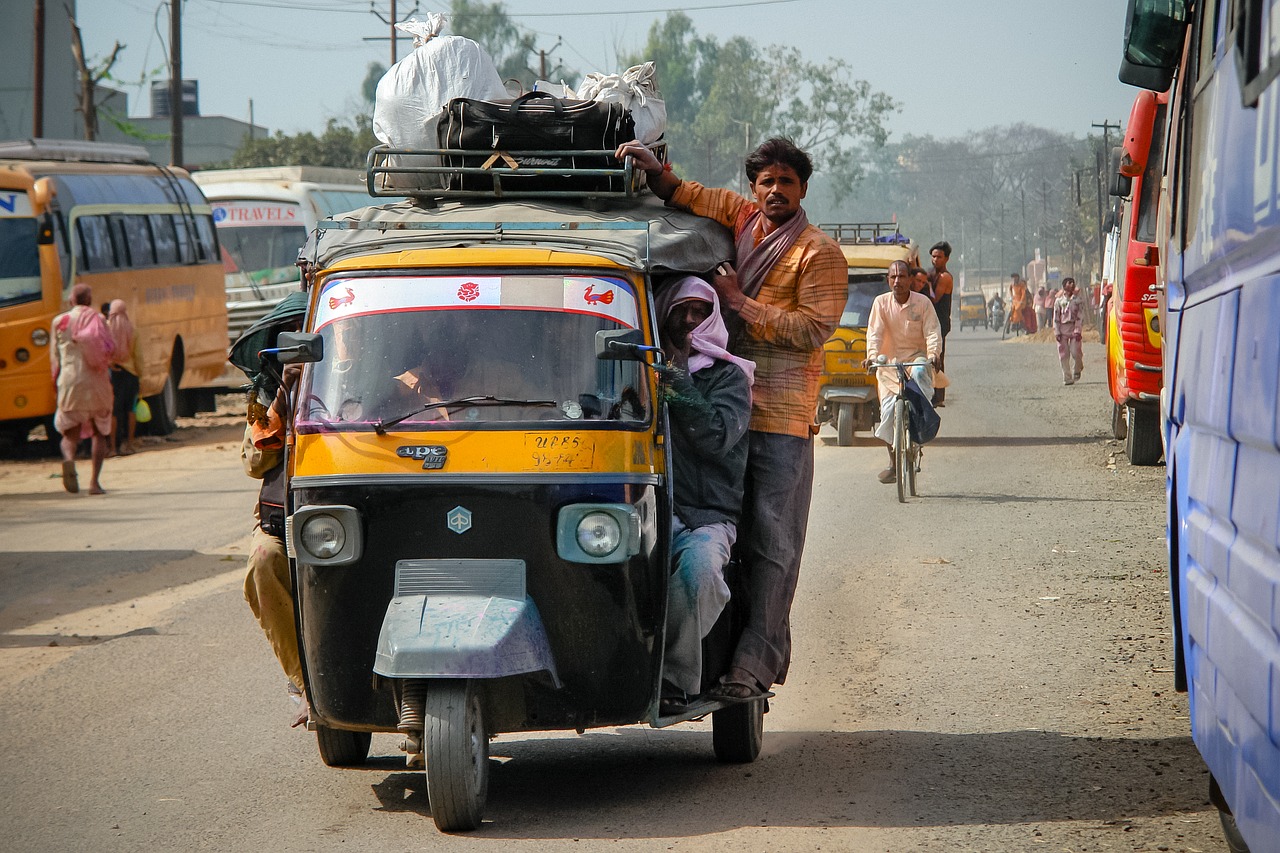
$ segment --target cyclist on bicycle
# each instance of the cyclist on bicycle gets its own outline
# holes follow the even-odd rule
[[[912,291],[911,267],[904,261],[895,261],[888,269],[888,280],[891,291],[875,298],[870,314],[867,331],[867,357],[863,364],[866,369],[871,369],[880,355],[886,356],[889,361],[914,361],[926,358],[936,370],[942,343],[941,328],[932,302],[926,295]],[[897,371],[892,369],[878,369],[877,376],[881,415],[875,434],[888,445],[890,466],[878,474],[879,482],[894,483],[897,476],[893,453],[894,418],[895,404],[901,391]],[[931,368],[911,372],[927,402],[931,399],[933,390],[933,373]]]

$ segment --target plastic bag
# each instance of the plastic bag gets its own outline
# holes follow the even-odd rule
[[[633,66],[620,74],[603,75],[598,73],[588,74],[579,87],[576,97],[604,102],[617,101],[632,112],[637,139],[646,144],[652,144],[664,135],[667,124],[667,114],[664,101],[659,94],[654,63],[649,61],[639,65]]]
[[[134,412],[137,423],[144,424],[150,422],[152,418],[152,413],[149,405],[144,398],[139,397],[136,402],[134,408]]]
[[[373,133],[382,142],[396,148],[437,148],[437,124],[445,105],[456,96],[483,100],[507,97],[506,89],[491,58],[479,44],[464,37],[439,35],[444,23],[444,15],[432,12],[425,21],[411,20],[396,25],[397,29],[414,36],[415,50],[389,68],[377,85],[373,121]],[[438,175],[392,174],[386,176],[386,186],[393,188],[434,188],[442,185]],[[439,166],[439,159],[433,156],[399,155],[388,159],[389,166]]]

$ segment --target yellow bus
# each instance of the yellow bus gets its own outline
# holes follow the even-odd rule
[[[51,374],[50,330],[53,317],[65,309],[71,287],[80,281],[91,286],[96,305],[123,298],[138,332],[141,355],[140,395],[150,398],[153,432],[170,433],[179,414],[190,414],[222,373],[226,358],[227,322],[220,251],[208,201],[184,170],[155,165],[140,146],[39,139],[0,143],[0,441],[22,441],[35,424],[50,425],[57,394]]]

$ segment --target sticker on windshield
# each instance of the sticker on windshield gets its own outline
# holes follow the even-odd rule
[[[329,280],[322,289],[313,328],[317,331],[337,320],[358,316],[393,312],[441,309],[508,309],[557,310],[606,318],[628,328],[638,328],[638,311],[635,296],[620,279],[514,275],[510,276],[404,276],[337,278]]]
[[[566,277],[564,284],[564,309],[577,313],[586,313],[611,319],[629,328],[637,328],[638,322],[635,298],[630,291],[615,281],[597,278]]]

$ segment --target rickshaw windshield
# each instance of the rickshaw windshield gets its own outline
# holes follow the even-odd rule
[[[298,416],[299,432],[341,429],[366,430],[395,422],[395,430],[452,429],[486,423],[592,421],[646,422],[650,412],[644,367],[633,361],[600,360],[595,357],[595,332],[639,327],[637,297],[627,280],[610,277],[550,275],[505,275],[501,276],[395,276],[330,280],[322,290],[312,328],[323,337],[324,358],[308,370]]]
[[[886,272],[866,273],[851,273],[849,277],[849,287],[848,296],[839,325],[843,327],[862,328],[867,326],[874,297],[889,291]]]

